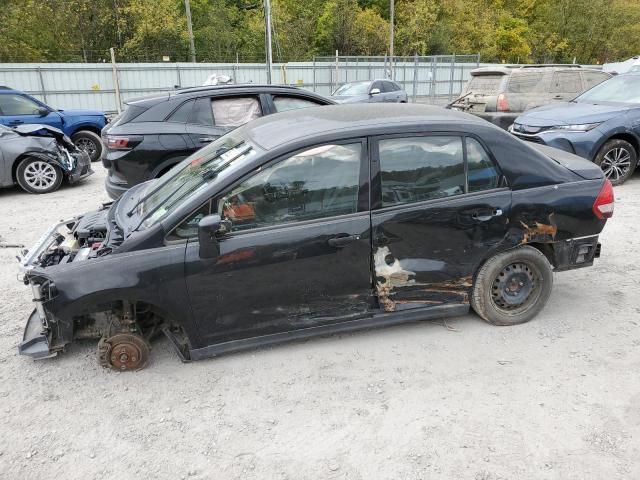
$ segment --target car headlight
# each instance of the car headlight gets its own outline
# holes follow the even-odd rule
[[[587,132],[599,126],[603,122],[597,122],[599,123],[579,124],[555,126],[550,129],[551,130],[569,131],[576,132]]]

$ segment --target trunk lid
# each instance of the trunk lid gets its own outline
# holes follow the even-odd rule
[[[596,165],[592,162],[583,158],[568,152],[547,146],[530,142],[529,145],[574,173],[587,180],[593,180],[605,177],[600,167]]]

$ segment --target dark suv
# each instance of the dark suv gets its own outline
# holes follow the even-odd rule
[[[107,192],[114,200],[131,187],[142,182],[161,176],[190,154],[237,127],[261,116],[301,108],[333,104],[333,101],[314,93],[294,87],[285,86],[244,84],[238,85],[211,86],[182,89],[169,93],[130,100],[125,111],[102,130],[102,138],[105,148],[103,164],[109,170],[105,184]]]
[[[597,70],[583,68],[578,65],[518,65],[520,66],[484,67],[471,71],[471,77],[461,97],[451,104],[452,108],[476,115],[504,129],[508,129],[522,112],[556,101],[569,101],[582,92],[610,78],[610,74]]]

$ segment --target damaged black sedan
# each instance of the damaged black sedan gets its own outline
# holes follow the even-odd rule
[[[83,150],[78,149],[71,140],[61,130],[47,125],[29,124],[11,128],[0,125],[0,187],[10,187],[17,184],[26,192],[40,194],[53,192],[59,188],[65,179],[70,183],[76,182],[92,174],[89,155]]]
[[[19,352],[37,359],[56,355],[75,339],[97,338],[100,364],[119,370],[141,369],[148,361],[149,341],[157,332],[166,334],[183,360],[195,360],[243,349],[325,334],[463,314],[471,307],[485,320],[495,325],[512,325],[528,321],[544,307],[552,289],[552,272],[590,266],[601,250],[597,238],[613,211],[612,186],[596,165],[570,154],[545,147],[538,149],[471,115],[424,106],[351,105],[286,112],[261,119],[235,130],[192,155],[160,179],[141,184],[99,210],[54,225],[20,261],[25,281],[32,289],[36,308],[28,320]]]

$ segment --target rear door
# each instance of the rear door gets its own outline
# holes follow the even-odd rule
[[[8,94],[0,94],[0,123],[10,127],[14,127],[23,124],[43,124],[52,126],[61,129],[63,126],[61,117],[59,113],[51,110],[43,105],[36,102],[28,96],[16,93],[10,93]],[[47,108],[48,112],[46,115],[39,115],[38,110],[43,108]]]
[[[249,121],[261,117],[267,106],[264,95],[239,94],[231,96],[207,96],[196,98],[190,119],[186,127],[186,131],[192,141],[193,146],[196,150],[205,146],[214,140]]]
[[[372,142],[372,247],[372,262],[375,274],[375,287],[380,307],[384,312],[446,304],[468,304],[473,275],[480,263],[498,247],[506,235],[511,204],[511,193],[489,152],[478,138],[457,133],[437,133],[374,138]]]

